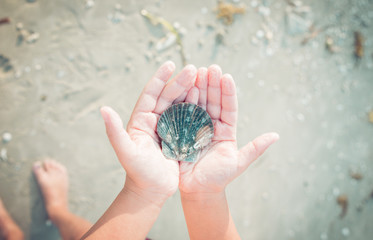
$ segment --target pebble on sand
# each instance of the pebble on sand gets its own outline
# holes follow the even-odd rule
[[[12,136],[11,133],[7,132],[5,132],[4,134],[3,132],[2,139],[3,143],[7,143],[11,141],[12,140]]]
[[[5,161],[9,160],[8,159],[7,154],[7,149],[3,148],[0,150],[0,160]]]
[[[369,111],[368,117],[370,122],[373,123],[373,111],[371,111],[370,113]]]

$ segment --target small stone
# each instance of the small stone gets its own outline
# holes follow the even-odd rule
[[[251,1],[251,5],[250,3],[251,7],[255,8],[259,5],[258,1],[255,0]]]
[[[328,235],[326,233],[322,233],[320,236],[320,239],[323,240],[327,240],[328,239]]]
[[[263,16],[267,16],[266,17],[270,15],[271,14],[271,10],[267,7],[263,6],[260,6],[258,9],[259,13]]]
[[[368,116],[369,122],[373,123],[373,111],[369,112]]]
[[[40,100],[43,102],[47,100],[47,96],[45,95],[41,95]]]
[[[334,196],[338,196],[340,193],[340,192],[339,188],[335,187],[334,187],[332,191]]]
[[[40,35],[39,33],[34,32],[25,37],[26,42],[29,43],[34,43],[39,39]]]
[[[7,132],[5,132],[4,134],[3,132],[2,139],[3,143],[8,143],[12,140],[12,136],[11,133]]]
[[[346,228],[343,228],[341,232],[342,232],[342,235],[346,237],[350,235],[350,231],[349,228],[345,227]]]
[[[250,79],[251,79],[255,76],[254,75],[252,72],[248,72],[250,73],[247,73],[247,77]]]
[[[0,152],[0,160],[5,161],[9,160],[8,159],[7,154],[7,149],[3,148],[2,148]]]
[[[256,33],[256,37],[260,39],[264,37],[264,31],[262,30],[258,30]]]
[[[266,84],[265,83],[263,80],[259,80],[258,82],[258,86],[261,87],[262,87]]]
[[[155,47],[158,52],[161,52],[167,49],[173,45],[175,44],[177,39],[175,34],[171,33],[168,33],[165,37],[161,39],[157,42]]]
[[[24,25],[23,27],[23,23],[20,22],[16,24],[16,30],[19,30],[23,29]]]
[[[178,22],[174,22],[173,25],[173,26],[175,29],[179,29],[181,26],[182,25]]]
[[[65,76],[65,72],[63,70],[59,70],[57,73],[57,77],[59,78],[63,78]]]
[[[265,52],[267,56],[272,56],[274,53],[273,49],[269,47],[268,48],[267,47]]]
[[[303,122],[305,120],[305,116],[301,113],[298,113],[297,115],[297,119],[301,122]]]
[[[85,4],[85,8],[88,9],[92,8],[95,4],[96,3],[92,0],[86,0]]]
[[[268,30],[267,32],[266,30],[265,38],[269,41],[273,39],[273,32]]]
[[[253,45],[258,45],[259,42],[257,38],[256,37],[252,37],[251,42]]]
[[[203,14],[207,14],[208,12],[208,8],[207,7],[203,7],[202,9],[201,7],[201,13]]]
[[[52,221],[49,219],[45,221],[45,225],[48,227],[52,226]]]
[[[363,175],[361,173],[357,172],[351,172],[350,174],[351,178],[356,179],[354,180],[360,181],[363,177]]]
[[[39,64],[37,64],[34,66],[35,70],[41,70],[42,66]]]

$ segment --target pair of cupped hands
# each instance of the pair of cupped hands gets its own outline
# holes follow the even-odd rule
[[[280,137],[275,133],[268,133],[257,137],[239,150],[237,149],[236,133],[238,108],[235,83],[231,75],[223,74],[219,66],[213,65],[208,68],[203,67],[198,69],[192,65],[185,66],[173,79],[169,81],[175,70],[175,64],[168,60],[159,68],[143,90],[136,104],[126,129],[123,128],[123,123],[119,115],[109,107],[102,107],[101,111],[105,124],[108,137],[122,166],[126,172],[126,180],[124,188],[135,193],[148,201],[162,205],[166,199],[172,195],[179,189],[182,197],[197,198],[204,195],[219,193],[223,192],[228,184],[239,175],[273,143]],[[212,119],[214,126],[214,136],[210,145],[202,151],[197,162],[193,163],[185,162],[178,162],[174,160],[166,159],[162,152],[160,141],[156,130],[159,117],[168,107],[177,102],[187,102],[197,104],[207,111]]]

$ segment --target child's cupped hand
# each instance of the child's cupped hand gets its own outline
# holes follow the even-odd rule
[[[161,66],[144,88],[138,100],[126,129],[123,128],[122,120],[116,112],[109,107],[103,107],[101,111],[105,124],[108,137],[122,166],[126,172],[126,179],[125,188],[157,204],[161,204],[179,188],[182,194],[190,194],[217,193],[224,191],[226,185],[239,175],[273,143],[279,138],[277,133],[268,133],[258,137],[238,151],[237,147],[236,136],[237,114],[238,110],[235,84],[231,75],[227,74],[223,75],[219,66],[213,65],[208,68],[201,68],[197,71],[193,65],[189,65],[183,68],[180,73],[167,83],[175,69],[175,65],[169,61]],[[179,162],[165,158],[162,152],[159,138],[156,131],[157,123],[161,114],[174,103],[183,101],[197,104],[207,110],[213,121],[215,130],[212,143],[202,151],[196,163]]]
[[[279,139],[278,133],[270,133],[264,134],[258,137],[239,150],[237,148],[236,134],[238,107],[235,84],[231,75],[227,74],[222,75],[220,67],[216,65],[212,65],[207,69],[202,67],[198,71],[196,85],[200,94],[187,98],[187,101],[197,104],[206,110],[213,120],[214,126],[214,136],[210,145],[202,151],[198,161],[196,163],[180,162],[180,177],[179,188],[182,195],[207,194],[223,192],[227,184],[238,176],[272,144]]]

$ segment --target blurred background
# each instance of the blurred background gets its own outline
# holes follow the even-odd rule
[[[367,0],[280,0],[182,1],[160,0],[105,0],[0,0],[0,131],[2,138],[0,145],[0,196],[9,212],[25,232],[28,239],[59,239],[58,232],[47,220],[40,193],[31,172],[32,163],[45,157],[52,157],[67,166],[70,178],[70,205],[73,212],[94,222],[99,218],[113,200],[123,185],[125,174],[117,160],[106,137],[103,122],[99,113],[100,106],[109,105],[119,112],[126,123],[142,88],[162,62],[170,59],[176,63],[178,72],[187,62],[200,67],[216,63],[235,78],[238,90],[239,108],[238,142],[240,147],[263,132],[278,131],[282,138],[241,176],[228,187],[227,194],[234,220],[243,239],[371,239],[373,235],[373,0]],[[178,193],[167,201],[148,237],[154,239],[189,239]]]

